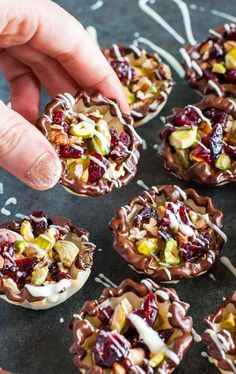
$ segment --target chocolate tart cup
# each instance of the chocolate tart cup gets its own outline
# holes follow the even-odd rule
[[[52,224],[69,229],[69,234],[73,235],[72,239],[81,250],[70,269],[70,274],[72,275],[72,279],[63,279],[58,282],[43,286],[36,286],[32,284],[26,284],[23,288],[19,290],[16,283],[10,278],[3,280],[0,275],[0,298],[1,298],[9,303],[31,309],[39,310],[40,309],[48,309],[60,304],[80,290],[87,280],[90,274],[93,261],[93,253],[96,246],[89,241],[89,234],[86,230],[76,227],[69,219],[62,217],[56,216],[51,218]],[[5,229],[18,232],[19,228],[17,221],[12,221],[4,224],[0,225],[0,229]]]
[[[90,360],[90,365],[84,362],[84,356],[86,353],[86,342],[92,341],[94,330],[90,321],[99,314],[99,306],[111,304],[115,306],[120,300],[124,296],[133,302],[135,299],[139,300],[143,298],[150,292],[156,293],[160,311],[163,304],[167,305],[167,309],[165,309],[164,318],[168,319],[168,325],[175,330],[180,330],[180,334],[171,342],[169,347],[177,356],[180,363],[189,348],[192,341],[192,318],[185,315],[190,306],[180,300],[175,290],[171,288],[165,288],[148,279],[144,279],[139,284],[130,279],[126,279],[116,288],[105,288],[101,296],[98,300],[91,300],[87,301],[74,317],[71,322],[71,327],[73,331],[74,342],[70,349],[70,353],[74,356],[74,364],[80,369],[82,373],[96,374],[109,373],[110,369],[106,370],[99,366],[93,366]],[[173,372],[178,365],[166,356],[162,362],[154,372],[157,373],[162,372],[167,374]],[[132,368],[127,372],[132,373],[139,372]]]
[[[229,83],[224,83],[214,82],[218,88],[218,90],[214,89],[213,87],[209,85],[209,81],[206,76],[199,77],[198,73],[194,70],[192,66],[189,66],[186,59],[184,59],[183,65],[185,69],[185,79],[187,80],[191,87],[195,89],[199,94],[204,96],[208,96],[208,95],[212,96],[231,97],[235,102],[236,98],[236,88],[235,84]],[[225,25],[235,25],[232,23],[228,23],[220,26],[212,30],[214,31],[222,36],[222,39],[212,34],[210,34],[208,38],[204,41],[195,45],[187,44],[184,48],[187,53],[191,57],[192,53],[197,52],[198,54],[198,50],[201,45],[205,44],[208,40],[212,40],[220,42],[224,39],[225,31],[226,33]],[[197,63],[200,59],[192,59]],[[235,27],[236,30],[236,24]]]
[[[232,312],[236,314],[236,290],[217,308],[217,313],[208,315],[205,319],[205,323],[208,329],[202,334],[202,341],[206,344],[210,362],[215,364],[221,373],[228,374],[236,373],[236,354],[229,355],[229,347],[233,348],[232,345],[236,346],[236,339],[232,339],[228,330],[219,328],[219,324],[220,324],[225,314]],[[223,345],[225,349],[224,352],[220,349]]]
[[[63,171],[59,182],[63,185],[67,191],[75,195],[82,196],[88,196],[97,197],[109,193],[116,188],[120,188],[128,184],[133,178],[137,171],[137,165],[139,157],[138,147],[142,140],[135,131],[133,127],[133,121],[131,117],[121,112],[118,105],[115,100],[111,100],[106,98],[99,93],[89,96],[84,92],[80,92],[74,97],[67,93],[59,95],[48,104],[42,117],[37,121],[36,126],[43,134],[44,136],[48,137],[48,129],[50,126],[54,113],[58,111],[73,110],[74,112],[81,111],[86,111],[89,107],[99,108],[103,107],[104,112],[110,111],[111,119],[117,118],[117,121],[122,125],[124,130],[131,138],[131,144],[129,147],[129,154],[124,162],[127,166],[125,169],[125,175],[116,180],[110,180],[102,178],[95,184],[84,183],[77,180],[67,179],[68,171],[65,162],[62,160]]]
[[[113,233],[114,237],[113,248],[129,265],[132,269],[162,282],[166,282],[170,283],[179,280],[198,276],[206,272],[211,268],[223,245],[224,241],[222,237],[218,232],[214,231],[216,238],[215,242],[205,255],[194,262],[182,262],[177,265],[168,266],[164,267],[153,264],[154,257],[140,254],[136,251],[133,244],[128,238],[128,233],[132,225],[131,222],[133,217],[146,205],[154,207],[161,201],[166,200],[174,202],[183,201],[187,204],[192,207],[194,211],[201,213],[208,213],[210,221],[220,229],[223,225],[223,213],[214,207],[212,201],[209,197],[200,197],[194,189],[189,189],[182,191],[178,186],[164,185],[156,187],[153,187],[149,190],[144,192],[139,196],[132,198],[127,205],[117,210],[115,218],[112,219],[109,226]]]
[[[186,182],[196,182],[202,184],[219,186],[227,184],[227,183],[236,181],[236,161],[233,162],[231,170],[223,171],[210,166],[208,163],[203,161],[194,163],[187,169],[181,165],[176,163],[173,149],[169,143],[169,137],[171,133],[171,127],[166,126],[160,133],[161,144],[158,149],[158,156],[163,160],[165,168],[170,171],[180,179]],[[211,107],[223,110],[234,117],[236,121],[236,106],[229,100],[225,98],[207,97],[198,103],[193,105],[200,109],[204,110]],[[166,118],[166,123],[174,125],[175,121],[175,115],[184,108],[174,108],[172,111],[174,114]],[[179,129],[177,125],[175,129]]]
[[[147,123],[153,119],[158,115],[165,105],[170,94],[173,86],[173,82],[170,70],[168,66],[162,62],[159,56],[155,53],[153,54],[147,53],[144,49],[135,46],[126,47],[119,44],[117,46],[122,57],[127,56],[127,60],[131,62],[131,67],[133,61],[138,60],[142,51],[145,51],[146,53],[146,57],[154,59],[158,64],[158,65],[155,71],[157,77],[161,75],[162,79],[162,82],[160,91],[153,102],[150,104],[145,103],[137,110],[131,110],[131,114],[134,120],[134,127],[138,127],[142,125]],[[103,53],[109,62],[113,59],[117,59],[116,55],[113,48],[102,48]],[[125,84],[121,81],[121,82],[125,88]],[[159,81],[161,79],[155,78]]]

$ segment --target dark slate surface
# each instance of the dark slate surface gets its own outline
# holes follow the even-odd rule
[[[103,273],[116,283],[127,277],[140,280],[139,275],[130,270],[112,250],[112,236],[107,227],[107,223],[112,217],[116,208],[127,203],[130,198],[143,190],[136,183],[137,179],[143,179],[147,185],[170,183],[177,183],[182,187],[190,186],[179,182],[176,178],[165,171],[153,148],[157,138],[157,132],[162,126],[161,119],[156,119],[138,131],[147,142],[148,148],[142,151],[137,178],[127,187],[113,192],[111,195],[100,198],[82,199],[68,194],[62,187],[58,186],[51,191],[39,193],[28,188],[4,171],[0,171],[0,181],[4,183],[4,194],[0,196],[1,207],[9,196],[15,196],[18,202],[17,206],[11,206],[12,218],[16,212],[26,213],[38,209],[47,209],[48,214],[63,214],[68,216],[77,224],[90,230],[92,239],[102,251],[96,251],[95,262],[90,279],[81,291],[63,304],[51,310],[36,312],[13,306],[3,301],[0,302],[0,365],[18,374],[71,374],[77,371],[68,352],[72,336],[67,327],[72,315],[86,299],[98,297],[103,288],[93,280],[96,275]],[[96,1],[80,0],[57,0],[86,26],[91,25],[97,27],[100,44],[109,46],[116,41],[129,44],[133,41],[133,34],[136,32],[165,48],[179,58],[179,44],[164,30],[138,8],[137,1],[118,0],[120,1],[105,0],[102,8],[92,12],[90,6]],[[193,317],[195,329],[200,333],[204,330],[203,318],[206,314],[215,310],[215,305],[221,302],[222,298],[232,292],[235,286],[235,277],[218,261],[211,270],[216,278],[216,283],[207,274],[195,279],[181,282],[175,286],[180,298],[191,304],[190,313]],[[193,185],[199,193],[211,196],[218,208],[225,212],[225,231],[229,239],[222,252],[236,264],[236,254],[235,250],[236,234],[235,226],[236,214],[235,185],[230,185],[217,188],[210,188]],[[232,15],[236,13],[236,3],[229,0],[222,1],[218,0],[197,0],[198,8],[187,1],[191,8],[190,12],[195,39],[201,40],[209,29],[223,23],[225,19],[212,15],[210,9],[216,9]],[[176,373],[218,373],[201,354],[205,347],[201,344],[194,343]],[[198,96],[174,73],[176,84],[162,115],[167,115],[173,106],[180,106],[198,101]],[[181,14],[171,0],[157,0],[154,6],[179,33],[185,37]],[[1,78],[0,97],[8,102],[8,90],[6,82]],[[43,105],[47,100],[46,94],[43,96]],[[0,216],[2,223],[7,217]],[[64,318],[64,323],[60,323],[60,318]]]

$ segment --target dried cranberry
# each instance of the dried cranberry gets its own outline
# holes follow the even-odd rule
[[[224,79],[227,83],[236,84],[236,69],[234,68],[235,69],[231,69],[224,74]]]
[[[224,53],[223,49],[220,45],[215,43],[214,46],[214,47],[211,51],[209,56],[209,60],[217,60],[221,58],[222,58],[222,57]]]
[[[210,235],[208,231],[206,231],[200,234],[196,240],[192,243],[187,243],[183,245],[183,258],[185,261],[193,263],[194,262],[204,255],[207,251],[209,246],[210,240]]]
[[[158,308],[155,301],[155,294],[153,293],[149,293],[143,300],[141,306],[140,304],[140,308],[134,311],[135,312],[133,313],[138,315],[147,322],[147,324],[151,326],[151,328],[154,324],[158,314]]]
[[[223,130],[221,124],[216,124],[206,138],[203,139],[204,143],[210,150],[212,159],[214,159],[221,153],[223,145]]]
[[[110,319],[114,312],[114,309],[109,305],[105,308],[103,308],[100,310],[99,311],[98,317],[101,322],[101,325],[102,329],[107,328],[109,325]]]
[[[66,122],[65,121],[66,116],[65,115],[63,112],[59,111],[58,111],[54,113],[53,118],[53,123],[58,125],[63,126],[65,132],[66,132],[70,129],[70,125]]]
[[[19,284],[23,284],[26,278],[32,273],[33,269],[36,264],[37,263],[35,259],[31,258],[23,258],[19,259],[16,259],[14,265],[10,267],[6,267],[2,269],[1,270],[2,275],[8,277],[12,279],[17,283]]]
[[[104,368],[111,368],[115,362],[121,362],[127,358],[129,350],[129,342],[125,338],[125,337],[117,333],[113,333],[104,331],[101,331],[99,335],[97,336],[96,341],[94,348],[94,359],[96,364]]]
[[[82,157],[84,153],[85,149],[81,147],[81,150],[76,149],[70,146],[61,146],[60,148],[60,152],[59,152],[61,157],[64,158],[70,158],[77,159]]]
[[[156,331],[158,332],[158,333],[160,337],[165,343],[168,342],[168,341],[173,333],[174,333],[174,329],[161,329]]]
[[[186,207],[183,205],[182,204],[179,208],[179,215],[183,223],[187,225],[188,223],[189,225],[189,219]]]
[[[140,226],[143,222],[147,222],[150,218],[157,218],[157,211],[153,208],[152,208],[147,205],[145,205],[145,206],[139,213],[135,218],[133,222],[133,225],[137,227],[141,227]]]
[[[198,125],[201,121],[201,119],[195,109],[191,107],[186,107],[186,108],[178,113],[177,114],[175,118],[176,123],[182,126],[183,125]]]
[[[93,183],[97,182],[104,174],[109,166],[109,161],[104,157],[100,154],[96,152],[92,152],[91,155],[93,158],[94,159],[90,159],[90,162],[88,170],[89,177],[88,178],[88,182],[92,184]],[[98,162],[95,161],[97,158]]]
[[[197,145],[193,151],[192,150],[191,155],[192,159],[199,162],[200,161],[204,161],[208,163],[209,165],[211,162],[211,153],[210,149],[203,148],[201,145]]]
[[[69,273],[61,272],[57,274],[56,279],[58,283],[60,280],[67,279],[71,279],[71,275]]]
[[[46,229],[47,231],[48,225],[48,221],[46,216],[44,212],[42,211],[35,211],[31,213],[30,218],[30,223],[32,227],[34,236],[38,236],[45,232]],[[35,216],[35,220],[34,218]]]
[[[217,124],[222,124],[220,125],[225,126],[228,120],[228,115],[225,111],[215,108],[208,108],[210,109],[206,109],[203,113],[211,122],[213,126]]]
[[[167,226],[164,226],[163,222],[160,227],[159,225],[158,233],[158,237],[162,240],[166,241],[172,237],[168,230]]]
[[[120,135],[120,136],[116,142],[114,143],[115,138],[112,142],[113,144],[111,145],[115,144],[113,147],[111,146],[110,156],[111,158],[117,160],[115,161],[121,160],[125,157],[129,146],[131,141],[130,137],[127,133],[123,132]]]
[[[117,75],[120,80],[126,85],[129,85],[131,81],[135,79],[136,78],[136,74],[134,70],[131,66],[128,61],[126,61],[112,60],[110,63],[111,66]]]
[[[49,273],[52,277],[56,277],[59,271],[59,268],[57,262],[53,262],[48,268],[49,269]]]
[[[112,127],[108,130],[110,131],[111,139],[110,149],[112,150],[117,144],[119,140],[119,137],[117,131]]]

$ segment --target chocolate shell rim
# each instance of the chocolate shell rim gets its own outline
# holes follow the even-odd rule
[[[188,66],[184,59],[183,64],[185,71],[185,79],[187,80],[191,87],[197,89],[201,95],[205,96],[205,97],[213,95],[215,96],[215,92],[205,93],[203,91],[205,86],[208,84],[209,80],[205,76],[198,81],[197,77],[198,77],[197,73],[192,68]],[[223,97],[227,97],[236,98],[236,90],[234,84],[227,83],[223,83],[215,82],[221,91]],[[209,40],[213,40],[217,37],[209,32],[209,36],[205,40],[194,45],[192,45],[189,43],[184,46],[184,50],[186,51],[188,55],[197,50],[200,46],[204,44]],[[222,25],[213,29],[212,30],[224,37],[225,29],[225,24],[234,24],[236,28],[236,24],[232,22],[227,22]],[[190,74],[193,70],[194,75]],[[198,59],[193,59],[194,61],[198,61]]]
[[[167,66],[170,70],[171,74],[170,78],[165,77],[161,86],[161,90],[157,98],[149,105],[144,107],[149,110],[144,114],[136,110],[134,111],[140,113],[140,116],[136,116],[131,112],[133,118],[137,122],[144,120],[148,115],[152,113],[159,112],[159,106],[163,105],[164,106],[171,92],[174,83],[171,70],[167,64],[163,62],[159,55],[156,53],[151,53],[147,52],[144,48],[135,47],[141,51],[145,50],[147,58],[152,58],[162,66],[164,67]],[[141,58],[137,54],[131,47],[127,47],[119,43],[118,46],[122,56],[122,52],[125,55],[133,53],[135,59]],[[104,48],[106,47],[100,49],[108,60],[111,55],[110,51],[111,52],[114,48]],[[155,72],[159,72],[160,68],[159,65],[155,70]],[[164,92],[166,94],[166,98],[160,94]],[[124,86],[122,82],[123,87]]]
[[[204,331],[202,335],[202,339],[203,343],[207,345],[207,350],[210,357],[213,358],[215,364],[218,368],[220,370],[232,370],[232,368],[223,357],[221,357],[216,353],[220,352],[219,348],[215,345],[211,337]],[[236,290],[230,294],[225,301],[218,306],[215,313],[214,313],[207,315],[204,319],[205,325],[206,325],[208,329],[212,329],[214,331],[211,324],[217,321],[217,323],[222,320],[222,316],[224,308],[229,304],[233,304],[236,309]],[[213,344],[213,346],[209,346],[208,343],[208,339],[210,338]],[[236,358],[234,361],[235,367],[236,365]]]
[[[170,127],[166,126],[160,131],[159,136],[161,140],[160,146],[158,148],[158,157],[164,162],[164,166],[167,170],[172,172],[181,180],[188,182],[196,182],[201,184],[217,186],[236,181],[236,160],[231,164],[235,166],[235,171],[232,172],[217,170],[203,161],[193,163],[187,170],[179,164],[177,164],[174,158],[174,153],[169,143]],[[236,121],[236,106],[231,101],[226,98],[212,97],[206,97],[199,102],[193,105],[202,110],[213,107],[223,110],[234,117]],[[185,108],[172,108],[172,115],[166,117],[166,123],[174,123],[175,115]],[[177,125],[175,129],[179,129]]]
[[[138,160],[140,156],[138,149],[142,139],[137,135],[133,126],[133,121],[132,117],[121,112],[118,104],[115,99],[106,99],[102,94],[98,93],[89,96],[84,92],[79,91],[74,98],[74,106],[81,98],[86,107],[107,105],[109,106],[111,115],[119,117],[117,115],[116,109],[120,110],[120,114],[124,131],[130,136],[131,144],[129,150],[131,154],[125,159],[125,163],[128,162],[132,167],[132,171],[125,169],[125,175],[115,180],[108,180],[101,178],[96,185],[89,184],[74,180],[67,180],[66,164],[63,160],[62,163],[63,171],[59,183],[76,195],[83,195],[95,197],[96,196],[101,196],[110,192],[116,188],[116,184],[117,180],[121,184],[119,188],[128,184],[133,178],[137,171],[137,164],[136,160]],[[36,122],[36,126],[43,134],[47,138],[48,133],[45,125],[50,124],[49,119],[52,119],[54,112],[68,108],[66,99],[61,96],[54,98],[46,107],[43,116]]]
[[[216,237],[216,244],[211,249],[214,253],[214,257],[209,250],[204,259],[198,259],[195,263],[183,262],[179,265],[169,267],[162,269],[152,265],[151,264],[153,258],[151,256],[147,256],[136,253],[130,241],[122,235],[128,231],[128,227],[126,223],[126,216],[122,208],[120,208],[116,211],[116,215],[109,224],[109,228],[112,230],[114,237],[113,248],[133,269],[159,281],[166,282],[199,276],[210,269],[219,253],[224,243],[223,238],[214,230]],[[183,190],[192,201],[198,206],[205,206],[207,212],[211,218],[211,221],[220,228],[223,227],[223,213],[214,207],[211,198],[199,196],[194,189]],[[136,204],[143,206],[151,203],[150,197],[155,200],[156,193],[152,188],[131,199],[127,205],[131,211]],[[178,200],[184,201],[179,191],[176,187],[168,185],[159,186],[157,185],[158,193],[163,194],[169,199],[173,194],[178,193],[179,197],[173,200],[180,201]]]
[[[58,225],[62,227],[69,227],[70,231],[76,234],[81,238],[83,235],[83,245],[86,247],[77,256],[77,258],[74,263],[78,270],[85,271],[91,268],[93,264],[93,254],[96,246],[93,243],[89,242],[89,237],[90,235],[88,231],[73,224],[70,219],[62,216],[54,216],[49,218],[54,225]],[[26,300],[31,303],[43,300],[46,298],[44,297],[36,297],[31,295],[25,286],[21,289],[19,294],[14,292],[12,288],[0,284],[0,295],[5,295],[7,299],[15,303],[23,304]],[[14,231],[18,228],[15,226],[23,220],[12,220],[14,221],[9,221],[0,225],[0,229],[8,229]],[[26,283],[33,286],[35,286],[30,283]]]
[[[74,362],[77,367],[85,369],[89,368],[82,362],[83,358],[83,350],[80,349],[86,340],[92,333],[91,328],[89,332],[88,324],[86,322],[86,316],[96,316],[98,313],[98,306],[112,297],[121,297],[127,292],[132,292],[136,295],[141,298],[145,297],[148,293],[160,290],[168,293],[171,306],[171,314],[168,318],[170,325],[175,329],[180,329],[183,334],[172,342],[173,346],[173,350],[178,357],[180,362],[189,348],[192,341],[192,318],[186,315],[190,305],[180,301],[176,290],[172,288],[166,288],[155,283],[149,279],[146,279],[138,283],[130,279],[124,279],[120,285],[115,288],[109,287],[104,289],[101,296],[96,300],[90,300],[86,302],[74,316],[69,327],[73,330],[73,344],[70,349],[70,353],[74,356]],[[162,362],[159,368],[165,367],[167,373],[173,371],[178,365],[166,357]],[[103,372],[101,367],[96,365],[91,368],[89,372],[91,374],[101,373]],[[157,294],[157,299],[159,303],[167,301]],[[145,285],[147,281],[153,289],[150,292],[150,287]],[[184,308],[185,314],[180,314],[180,309]]]

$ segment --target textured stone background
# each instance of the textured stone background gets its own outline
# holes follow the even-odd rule
[[[72,315],[83,303],[86,299],[98,297],[103,288],[93,280],[96,275],[103,273],[117,284],[127,277],[140,280],[139,275],[128,269],[124,262],[112,251],[112,236],[107,227],[107,223],[113,216],[116,208],[127,203],[130,198],[142,190],[136,183],[136,179],[143,179],[147,185],[170,183],[177,183],[182,187],[190,187],[181,183],[173,176],[166,172],[157,157],[153,146],[157,141],[157,133],[162,126],[162,121],[158,118],[139,130],[139,134],[147,141],[148,148],[142,152],[137,176],[129,186],[102,198],[83,199],[70,195],[59,185],[51,191],[39,193],[28,188],[4,171],[0,171],[0,181],[4,183],[4,194],[0,196],[1,207],[9,196],[17,197],[18,204],[12,207],[12,218],[16,212],[26,213],[39,209],[46,209],[48,214],[63,214],[68,216],[77,224],[90,230],[92,239],[102,251],[97,251],[94,258],[95,262],[90,279],[81,291],[63,304],[48,311],[36,312],[12,306],[1,300],[0,304],[0,365],[18,374],[71,374],[77,371],[68,352],[72,337],[67,327]],[[136,32],[171,52],[180,60],[179,45],[170,35],[139,9],[137,0],[104,0],[104,6],[93,12],[90,7],[97,0],[58,0],[57,2],[70,12],[86,26],[91,25],[96,26],[100,44],[108,46],[115,42],[130,44]],[[193,280],[181,282],[175,286],[180,298],[191,304],[190,313],[193,317],[195,329],[200,333],[204,330],[203,317],[214,310],[216,305],[235,288],[235,278],[218,260],[211,271],[216,278],[216,283],[206,274]],[[236,202],[235,198],[236,190],[234,185],[216,188],[210,188],[193,185],[200,194],[211,196],[218,208],[225,212],[225,231],[228,236],[228,241],[222,252],[236,264],[235,244],[236,240],[235,219]],[[197,10],[189,1],[194,37],[200,41],[210,29],[226,21],[211,13],[211,9],[221,10],[232,15],[236,15],[236,2],[228,0],[197,0]],[[218,372],[199,354],[205,349],[202,343],[194,343],[176,373],[207,374]],[[161,115],[170,114],[172,106],[181,106],[198,101],[199,97],[174,73],[176,83],[169,100]],[[170,0],[157,0],[152,6],[185,38],[185,34],[181,15],[175,4]],[[7,84],[0,76],[0,98],[9,101]],[[42,105],[46,104],[47,96],[43,95]],[[64,318],[64,323],[59,322],[60,318]],[[0,216],[2,222],[7,218]]]

